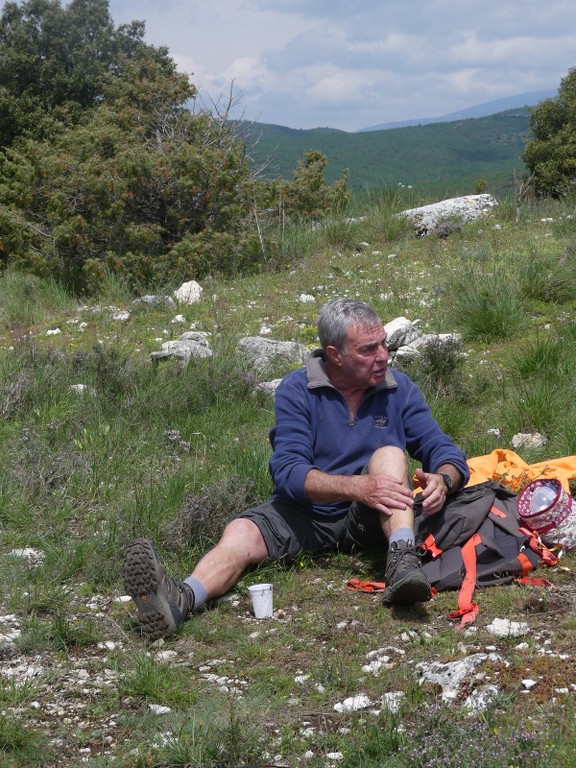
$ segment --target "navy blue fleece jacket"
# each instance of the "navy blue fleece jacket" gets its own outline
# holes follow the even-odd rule
[[[275,402],[276,423],[270,433],[273,454],[270,460],[270,470],[275,487],[275,497],[291,500],[315,516],[339,516],[345,513],[351,502],[312,503],[303,489],[306,476],[312,468],[331,474],[351,475],[360,473],[376,449],[383,446],[397,446],[420,462],[425,472],[435,472],[445,462],[454,466],[462,473],[463,485],[468,481],[469,471],[465,455],[442,430],[433,417],[420,389],[402,372],[388,370],[385,381],[367,391],[354,419],[350,417],[345,399],[330,382],[325,370],[322,351],[314,350],[305,367],[292,372],[283,379],[276,391]]]

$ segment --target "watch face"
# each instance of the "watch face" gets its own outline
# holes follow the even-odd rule
[[[445,473],[441,473],[441,475],[443,479],[447,489],[447,491],[451,491],[453,486],[452,480],[450,476],[449,475]]]

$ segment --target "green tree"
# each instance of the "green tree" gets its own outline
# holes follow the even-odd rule
[[[304,158],[298,162],[291,181],[280,178],[269,180],[261,180],[254,182],[250,191],[250,197],[259,214],[265,213],[267,221],[294,222],[319,221],[330,214],[341,213],[349,205],[350,193],[348,186],[348,173],[345,169],[341,177],[329,185],[325,183],[324,173],[327,163],[327,156],[316,150],[310,150],[304,153]]]
[[[239,235],[244,223],[243,185],[250,173],[242,144],[235,138],[226,121],[205,112],[194,113],[185,106],[196,93],[186,77],[166,68],[144,52],[139,56],[124,61],[117,77],[105,88],[103,101],[81,122],[47,140],[28,138],[0,155],[0,190],[4,204],[0,206],[0,245],[7,264],[44,274],[55,273],[76,286],[96,284],[106,268],[125,273],[135,284],[144,285],[172,277],[200,277],[211,271],[234,272],[243,263],[239,247],[244,241]],[[254,245],[247,250],[254,257]]]
[[[146,47],[150,53],[154,50],[143,43],[144,25],[138,22],[115,29],[108,10],[108,0],[74,0],[66,7],[62,7],[59,0],[30,0],[21,4],[5,2],[0,19],[0,146],[7,146],[23,135],[45,136],[65,125],[77,122],[87,109],[98,103],[110,74],[116,73],[121,55],[129,57]],[[168,62],[167,51],[159,48],[156,53]]]
[[[0,121],[0,256],[4,265],[61,278],[76,289],[96,288],[107,269],[123,274],[138,288],[178,279],[200,278],[210,273],[233,274],[259,268],[279,251],[255,214],[258,199],[242,139],[229,117],[232,97],[223,112],[197,109],[196,90],[186,75],[179,73],[166,50],[143,43],[144,27],[139,21],[115,30],[109,17],[107,0],[73,0],[65,10],[58,0],[29,0],[21,5],[6,3],[0,21],[0,106],[7,109]],[[324,157],[312,151],[297,169],[294,180],[283,192],[292,216],[318,218],[324,210],[341,207],[346,196],[345,180],[327,188],[323,181]]]
[[[571,69],[566,77],[562,79],[557,98],[547,99],[540,103],[533,111],[530,118],[530,135],[522,156],[523,160],[533,176],[536,193],[545,196],[560,197],[573,193],[576,182],[576,69]]]

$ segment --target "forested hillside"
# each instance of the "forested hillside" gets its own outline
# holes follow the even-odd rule
[[[512,189],[515,173],[519,178],[526,170],[520,156],[527,138],[530,109],[526,107],[503,112],[487,117],[451,122],[358,133],[349,133],[327,128],[300,130],[259,123],[241,126],[255,166],[265,166],[264,175],[289,178],[296,163],[305,151],[313,149],[325,154],[328,163],[325,174],[328,181],[339,178],[346,167],[349,171],[349,184],[353,191],[376,190],[384,186],[411,185],[425,192],[437,190],[447,194],[468,194],[473,192],[479,179],[485,181],[489,192],[502,193]]]

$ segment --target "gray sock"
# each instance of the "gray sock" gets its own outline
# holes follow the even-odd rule
[[[415,540],[414,532],[411,528],[405,527],[394,530],[391,535],[389,540],[389,544],[403,540],[410,544],[414,544]]]
[[[189,586],[192,591],[194,598],[193,612],[199,612],[204,608],[208,598],[207,591],[201,581],[194,577],[190,576],[185,579],[184,583]]]

